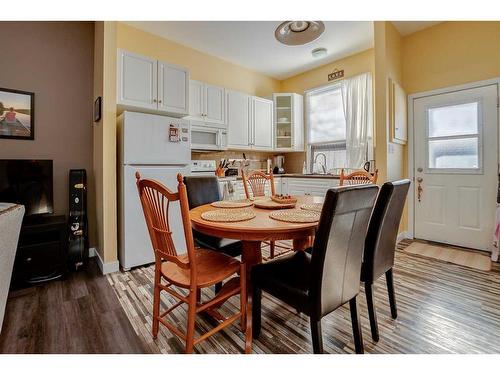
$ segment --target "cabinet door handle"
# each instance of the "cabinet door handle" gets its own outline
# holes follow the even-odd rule
[[[162,103],[162,100],[157,101],[160,103]]]
[[[157,101],[157,99],[153,99],[153,102],[156,103]]]

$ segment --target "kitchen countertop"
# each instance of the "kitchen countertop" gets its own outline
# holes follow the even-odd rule
[[[325,174],[311,174],[291,173],[287,173],[285,174],[274,174],[274,178],[309,178],[330,179],[338,179],[341,177],[337,175]],[[219,181],[231,181],[242,180],[241,176],[231,176],[227,177],[219,177]]]

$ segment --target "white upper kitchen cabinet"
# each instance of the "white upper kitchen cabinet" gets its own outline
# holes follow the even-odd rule
[[[273,148],[273,101],[267,99],[256,97],[252,97],[251,126],[251,143],[253,149],[272,150]]]
[[[273,94],[274,106],[274,124],[275,150],[283,152],[286,151],[304,151],[304,147],[303,96],[295,93],[280,93],[278,94]]]
[[[228,148],[239,149],[247,149],[251,148],[250,139],[250,112],[251,96],[240,92],[230,90],[226,90],[226,114],[228,129]]]
[[[204,90],[205,96],[205,121],[207,122],[219,124],[225,124],[225,89],[214,85],[205,84]]]
[[[189,106],[189,71],[182,67],[173,65],[127,51],[122,50],[118,50],[117,63],[117,105],[124,107],[145,110],[148,112],[163,113],[176,117],[183,117],[188,114]]]
[[[189,72],[184,68],[158,61],[158,110],[169,114],[186,115],[188,114],[189,92]]]
[[[190,80],[189,89],[189,113],[190,119],[194,120],[203,121],[204,109],[204,83],[199,81]]]
[[[125,51],[119,49],[118,56],[117,103],[123,105],[151,109],[157,109],[157,60]]]
[[[190,99],[189,114],[191,119],[204,122],[208,126],[225,127],[226,123],[225,118],[225,88],[204,83],[199,81],[191,80],[190,83]]]

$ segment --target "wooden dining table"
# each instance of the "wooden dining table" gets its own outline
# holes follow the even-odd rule
[[[253,206],[246,208],[255,212],[255,217],[249,220],[236,222],[219,222],[207,221],[200,216],[207,211],[220,209],[208,204],[191,209],[190,214],[192,228],[204,234],[221,238],[237,239],[242,241],[242,260],[247,266],[249,270],[254,265],[262,262],[261,245],[262,241],[293,240],[293,250],[303,250],[311,246],[318,222],[306,223],[293,223],[275,220],[269,217],[270,209],[257,208]],[[324,198],[320,197],[304,195],[295,197],[298,199],[296,206],[297,209],[303,204],[323,203]]]

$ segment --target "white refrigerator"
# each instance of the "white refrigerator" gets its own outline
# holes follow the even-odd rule
[[[138,194],[136,183],[135,172],[139,171],[142,178],[148,178],[158,180],[173,191],[177,191],[177,174],[188,175],[190,171],[190,161],[191,157],[189,121],[181,119],[149,114],[130,112],[125,112],[118,117],[119,193],[118,209],[119,229],[118,242],[120,266],[126,270],[134,267],[154,262],[154,255]],[[169,208],[169,220],[174,242],[179,253],[185,252],[186,248],[180,211],[179,202],[172,202]]]

